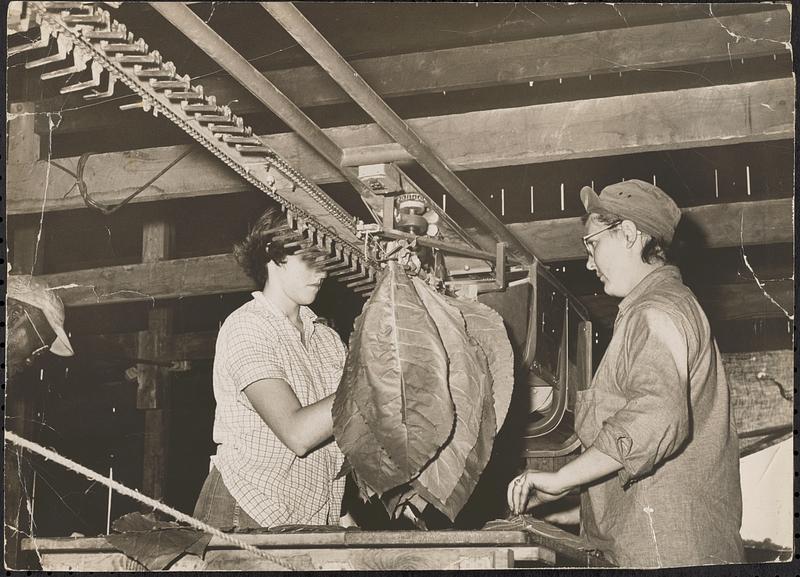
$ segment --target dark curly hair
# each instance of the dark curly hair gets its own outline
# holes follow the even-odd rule
[[[658,262],[670,265],[673,261],[674,253],[673,246],[665,239],[647,234],[647,239],[641,253],[641,258],[644,263],[651,264]],[[607,226],[625,219],[619,215],[608,213],[592,213],[583,215],[581,219],[584,224],[588,221],[589,217],[594,214],[599,222]]]
[[[304,234],[291,229],[288,224],[286,216],[279,207],[271,207],[266,210],[253,225],[244,240],[234,246],[234,255],[237,261],[247,275],[256,282],[259,287],[263,287],[268,279],[267,264],[271,261],[280,264],[286,263],[286,257],[299,252],[303,252],[303,259],[311,263],[325,255],[324,251],[314,248],[309,248],[310,240],[304,238]]]

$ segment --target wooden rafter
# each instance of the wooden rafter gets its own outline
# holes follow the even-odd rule
[[[170,362],[168,361],[200,360],[213,358],[217,331],[203,331],[199,332],[173,334],[161,344],[161,349],[158,355],[144,360]],[[133,365],[138,353],[137,344],[140,337],[138,333],[114,333],[103,335],[72,335],[70,341],[78,351],[86,350],[99,351],[98,357],[110,360],[128,358]]]
[[[789,49],[789,11],[781,7],[771,11],[587,32],[563,36],[555,36],[372,58],[355,59],[351,63],[361,76],[384,98],[415,95],[445,90],[451,91],[633,70],[645,70],[784,53]],[[266,70],[262,73],[297,105],[303,108],[350,102],[348,96],[316,65],[282,70]],[[219,102],[236,102],[235,112],[245,114],[263,110],[263,105],[227,75],[215,74],[202,80],[207,94],[215,94]],[[61,134],[109,128],[114,120],[87,110],[65,114],[58,129]],[[674,39],[678,35],[683,41],[666,44],[653,39]],[[63,106],[54,100],[50,104],[55,111]]]
[[[698,287],[696,293],[699,301],[711,321],[774,318],[785,317],[787,311],[793,315],[794,289],[792,281],[771,282],[766,289],[768,296],[754,281],[749,283],[742,282]],[[592,319],[596,319],[607,325],[612,323],[616,315],[619,300],[605,295],[579,297],[586,306]]]
[[[792,198],[696,206],[683,208],[683,226],[690,229],[704,248],[720,248],[744,245],[759,245],[793,241]],[[515,223],[507,225],[522,242],[536,247],[543,261],[558,261],[585,258],[584,249],[579,240],[584,231],[579,217],[546,220],[523,223]]]
[[[84,306],[108,303],[143,301],[245,291],[254,288],[252,282],[239,268],[231,254],[190,258],[44,275],[43,279],[52,286],[79,285],[59,291],[59,295],[67,306]],[[791,218],[791,200],[761,201],[736,205],[712,205],[691,209],[690,218],[704,230],[707,238],[720,246],[740,246],[740,230],[730,222],[738,223],[739,219],[731,218],[733,210],[744,208],[747,222],[766,223],[772,219],[774,227],[754,225],[745,228],[745,243],[790,242],[792,238],[792,228],[781,221]],[[711,286],[699,295],[714,320],[779,316],[784,313],[770,302],[754,281],[750,282]],[[603,296],[583,297],[595,318],[613,318],[616,300]],[[786,308],[792,306],[792,283],[772,283],[767,290]],[[580,250],[573,247],[580,244],[576,236],[562,242],[564,254]],[[564,219],[564,233],[558,237],[565,239],[567,234],[572,234],[576,219]],[[551,228],[557,227],[559,220],[543,224]],[[554,242],[542,243],[551,250]],[[531,223],[538,226],[544,223]]]
[[[792,138],[794,134],[794,81],[788,78],[733,85],[727,85],[475,112],[409,120],[409,124],[454,171],[653,151],[681,149]],[[103,202],[120,201],[185,150],[184,145],[96,155],[86,166],[86,177],[94,197]],[[75,180],[67,174],[40,161],[32,165],[9,165],[7,213],[16,214],[83,207],[83,202],[75,193],[63,198]],[[142,201],[241,192],[249,186],[210,155],[198,153],[184,159],[135,200]],[[307,178],[319,184],[343,181],[342,175],[294,134],[267,135],[264,140],[292,165],[300,167]],[[333,128],[323,131],[345,149],[386,143],[390,141],[377,125],[373,124]],[[63,159],[59,163],[73,168],[78,159]],[[42,190],[47,192],[46,203],[42,198]]]

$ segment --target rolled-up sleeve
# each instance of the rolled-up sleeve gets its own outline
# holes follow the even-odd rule
[[[272,333],[262,323],[246,317],[242,318],[237,317],[231,319],[224,324],[220,332],[220,339],[224,338],[226,344],[225,359],[225,366],[237,390],[241,392],[251,384],[257,381],[265,379],[279,379],[288,380],[279,349],[279,344]]]
[[[627,369],[622,385],[627,404],[612,416],[605,420],[593,446],[623,464],[618,476],[623,484],[648,474],[657,465],[678,450],[689,436],[688,357],[686,340],[671,317],[661,310],[651,308],[632,312],[626,332],[624,361]]]

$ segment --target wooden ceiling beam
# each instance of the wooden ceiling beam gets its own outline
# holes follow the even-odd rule
[[[794,81],[790,78],[747,83],[641,94],[413,119],[407,122],[454,171],[554,161],[794,138]],[[185,145],[95,155],[86,165],[85,179],[94,198],[105,203],[119,202],[185,150]],[[75,192],[65,198],[75,179],[43,160],[31,165],[8,165],[7,213],[14,214],[81,208],[85,205]],[[250,187],[212,155],[201,152],[186,157],[133,201],[138,202],[240,192]],[[297,136],[291,133],[263,137],[266,143],[317,185],[342,181],[345,177]],[[325,133],[342,148],[367,147],[390,143],[389,138],[376,124],[324,129]],[[58,163],[74,170],[78,158],[60,159]]]
[[[683,218],[679,228],[698,248],[721,248],[745,245],[760,245],[793,242],[793,207],[791,198],[760,201],[705,205],[682,208]],[[545,262],[584,259],[585,253],[580,238],[584,233],[580,217],[536,221],[525,223],[514,223],[507,226],[525,244],[537,247],[537,252]]]
[[[255,283],[241,271],[232,254],[224,254],[147,263],[115,266],[45,275],[41,276],[56,292],[66,306],[84,306],[128,302],[155,302],[160,299],[164,299],[236,292],[255,289]]]
[[[237,292],[254,289],[252,281],[246,277],[230,254],[226,254],[51,274],[41,276],[51,287],[66,287],[57,292],[67,306],[85,306],[110,303],[130,302]],[[684,210],[691,220],[704,234],[712,248],[740,245],[739,220],[733,212],[744,210],[745,222],[752,224],[743,229],[745,244],[762,244],[770,242],[791,242],[793,238],[791,199],[703,206]],[[719,310],[718,318],[747,318],[751,315],[766,316],[777,314],[777,307],[771,307],[761,292],[753,293],[754,282],[725,285],[710,296],[711,310]],[[565,260],[575,253],[580,231],[574,231],[576,218],[514,225],[517,236],[533,239],[555,260]],[[616,302],[608,297],[590,297],[581,298],[594,308],[592,312],[600,318],[607,318]],[[773,284],[781,290],[779,301],[785,307],[794,301],[785,299],[792,286],[787,289],[779,283],[770,283],[770,291]],[[536,230],[557,230],[560,226],[564,229],[539,243]]]
[[[350,64],[382,98],[389,98],[447,91],[461,90],[626,71],[655,69],[781,54],[789,51],[790,31],[790,15],[784,6],[770,11],[622,28],[428,51],[373,58],[353,59]],[[346,93],[317,66],[304,66],[291,69],[260,71],[299,107],[306,108],[351,102]],[[205,93],[215,95],[218,102],[232,102],[234,113],[245,114],[263,111],[263,105],[226,74],[219,73],[201,79]],[[57,130],[61,134],[106,129],[121,115],[103,116],[90,109],[65,112]],[[47,103],[54,111],[64,109],[62,97]]]
[[[46,275],[40,277],[52,286],[59,286],[75,284],[80,286],[58,290],[58,295],[68,307],[152,300],[226,293],[253,290],[252,282],[237,266],[232,255],[217,255],[210,257],[203,257]],[[754,281],[697,287],[698,298],[710,319],[714,321],[779,317],[786,316],[786,311],[793,315],[794,289],[792,281],[781,281],[769,283],[764,290]],[[619,300],[605,295],[590,295],[578,298],[587,306],[591,319],[606,324],[613,322]],[[181,354],[178,349],[171,354]]]
[[[177,333],[172,334],[162,343],[163,349],[157,357],[147,360],[152,360],[165,362],[191,360],[203,360],[213,358],[217,331],[199,331],[201,332]],[[79,355],[84,351],[91,351],[98,359],[130,359],[133,366],[137,355],[137,344],[139,337],[139,333],[113,333],[104,335],[71,335],[70,340]]]
[[[787,313],[794,316],[794,290],[793,281],[781,281],[769,283],[763,290],[754,280],[750,282],[743,282],[695,287],[697,297],[706,314],[711,321],[719,321],[787,317]],[[619,299],[605,295],[592,295],[577,298],[587,307],[591,319],[607,326],[612,325],[617,313]]]

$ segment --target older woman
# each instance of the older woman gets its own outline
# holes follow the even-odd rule
[[[288,228],[284,214],[279,209],[269,209],[256,223],[245,240],[234,249],[239,264],[261,289],[252,293],[253,299],[232,313],[220,327],[212,375],[216,406],[213,437],[219,447],[195,508],[195,516],[217,527],[247,528],[288,524],[339,524],[345,479],[335,479],[343,463],[343,455],[332,440],[332,401],[344,367],[346,349],[335,331],[320,323],[307,305],[313,302],[326,275],[319,264],[320,252],[300,249],[299,236]]]
[[[555,472],[527,471],[510,483],[507,494],[512,511],[519,514],[540,503],[557,500],[571,490],[582,486],[581,525],[588,540],[619,566],[643,567],[738,563],[744,560],[739,532],[742,512],[737,433],[732,417],[729,387],[707,318],[693,293],[683,284],[679,270],[668,262],[667,253],[682,212],[671,198],[658,187],[639,180],[628,180],[605,187],[599,196],[587,186],[580,193],[587,212],[583,242],[587,252],[587,268],[595,272],[609,296],[622,297],[611,340],[589,388],[578,393],[575,416],[576,430],[584,449],[581,455]]]

